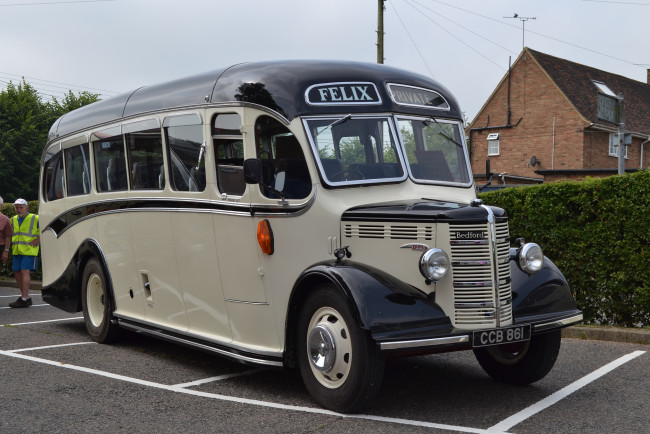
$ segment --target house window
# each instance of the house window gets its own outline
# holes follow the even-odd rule
[[[487,136],[488,145],[488,156],[494,156],[499,155],[499,145],[500,147],[499,138],[499,133],[492,133]]]
[[[604,83],[599,81],[593,80],[592,81],[599,91],[602,93],[612,97],[617,98],[617,95]]]
[[[618,157],[619,135],[618,133],[610,133],[609,138],[609,155],[614,157]],[[628,159],[627,149],[627,145],[623,148],[625,149],[624,154],[624,158]]]

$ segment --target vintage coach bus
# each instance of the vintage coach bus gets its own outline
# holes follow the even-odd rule
[[[155,86],[146,87],[78,109],[60,118],[52,127],[42,158],[40,201],[44,300],[68,312],[83,311],[87,330],[96,342],[111,342],[125,328],[213,352],[247,364],[299,368],[308,391],[320,405],[341,412],[356,412],[369,405],[380,389],[386,357],[472,349],[484,371],[499,381],[523,385],[542,379],[554,365],[560,346],[560,329],[583,319],[562,274],[536,244],[510,238],[506,212],[477,200],[464,137],[461,110],[449,91],[430,78],[382,65],[347,62],[294,61],[242,64]]]

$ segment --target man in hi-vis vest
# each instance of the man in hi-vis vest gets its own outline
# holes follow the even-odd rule
[[[39,239],[39,234],[38,215],[32,214],[28,212],[28,202],[24,199],[17,199],[14,203],[16,215],[11,218],[11,223],[13,231],[11,244],[13,259],[13,268],[16,280],[21,292],[21,296],[14,302],[9,305],[13,308],[26,308],[32,305],[32,301],[29,296],[29,292],[31,281],[30,272],[36,270],[38,265]]]

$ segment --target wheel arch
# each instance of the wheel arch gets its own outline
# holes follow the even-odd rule
[[[296,351],[297,347],[298,321],[300,314],[300,309],[309,295],[311,289],[324,284],[331,284],[340,291],[352,309],[357,323],[359,323],[359,313],[357,307],[352,298],[349,287],[332,273],[325,264],[318,264],[307,269],[301,274],[294,284],[289,302],[285,327],[285,365],[291,367],[297,367],[297,356]]]
[[[431,327],[449,327],[449,319],[435,302],[413,287],[383,271],[367,265],[351,261],[337,262],[333,260],[316,264],[303,271],[294,285],[289,302],[285,327],[285,364],[295,367],[296,355],[297,320],[304,301],[314,287],[325,283],[333,285],[341,292],[350,307],[357,325],[371,336],[376,342],[391,334],[414,328]]]
[[[107,290],[110,296],[109,301],[114,309],[115,303],[112,281],[107,263],[103,252],[96,239],[88,238],[81,243],[73,255],[68,265],[60,277],[51,284],[42,288],[43,300],[48,303],[67,312],[74,313],[82,311],[81,299],[82,279],[84,270],[88,261],[93,258],[97,259],[104,272],[106,278]]]
[[[550,314],[577,310],[576,303],[568,283],[559,268],[548,258],[544,256],[544,266],[537,274],[529,275],[519,269],[514,259],[510,261],[511,276],[513,299],[513,315],[517,317]],[[511,258],[516,257],[516,250],[511,248]]]

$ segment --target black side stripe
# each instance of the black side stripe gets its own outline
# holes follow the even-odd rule
[[[125,199],[109,201],[100,201],[79,206],[71,209],[53,219],[43,230],[52,230],[59,236],[80,221],[106,214],[121,212],[156,211],[210,212],[251,217],[257,214],[274,215],[287,215],[300,214],[310,203],[299,206],[281,207],[243,204],[238,206],[226,203],[182,199],[178,200],[170,199],[153,199],[149,198],[139,199]]]

